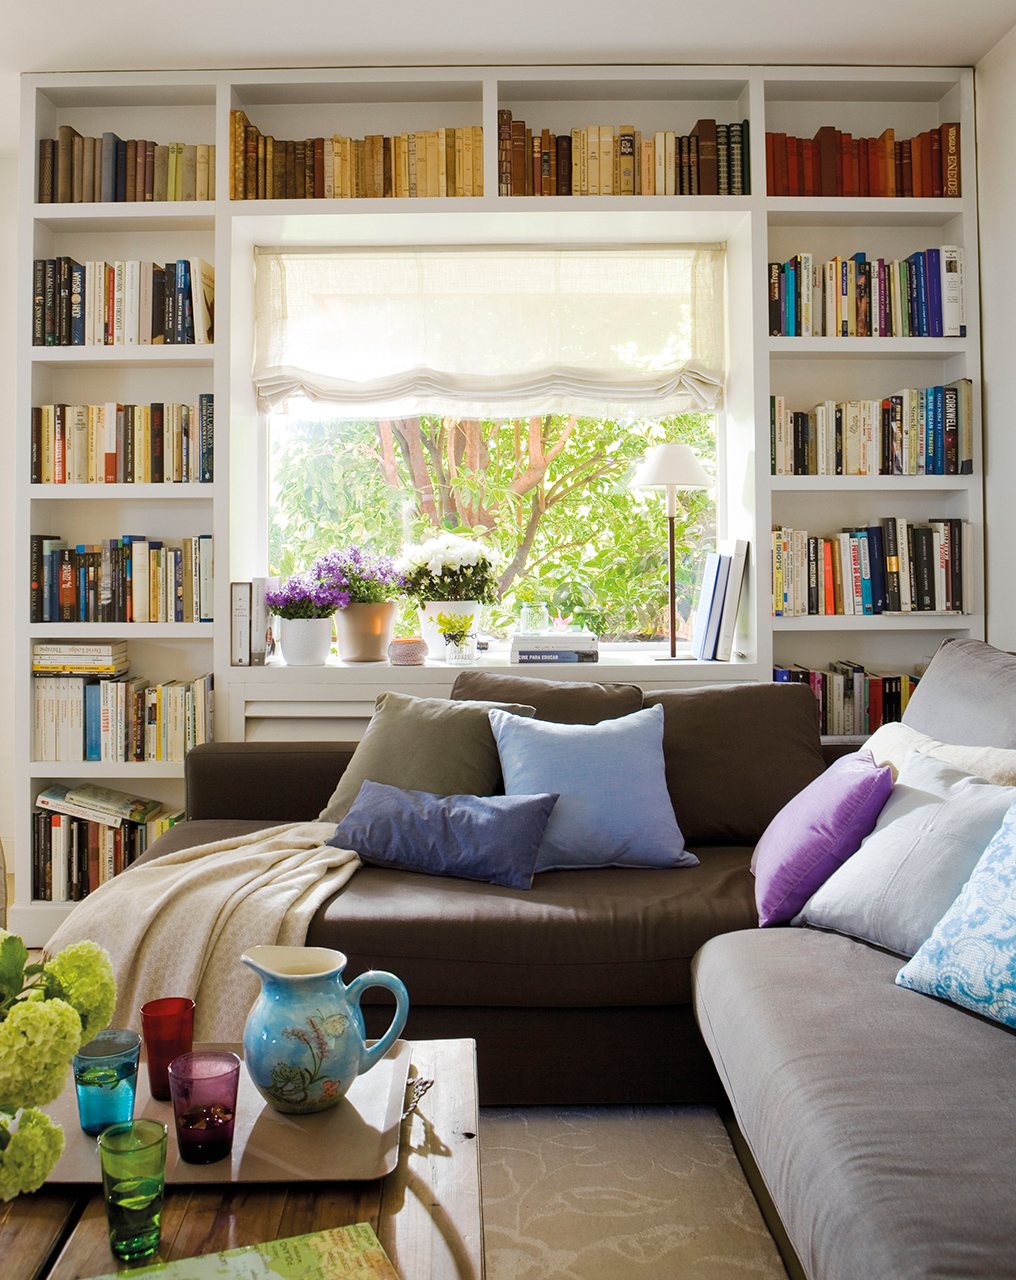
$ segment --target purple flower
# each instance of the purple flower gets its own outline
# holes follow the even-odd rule
[[[266,592],[266,604],[270,610],[285,619],[326,618],[338,609],[345,609],[350,601],[349,592],[338,585],[323,582],[308,574],[293,574],[279,590]]]
[[[388,601],[402,593],[406,582],[396,568],[392,558],[382,554],[376,554],[354,545],[341,550],[330,551],[317,558],[308,572],[308,576],[346,593],[346,603],[336,607],[343,608],[350,603],[367,603]]]

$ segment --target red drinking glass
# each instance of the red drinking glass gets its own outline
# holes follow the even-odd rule
[[[173,1059],[192,1050],[193,1044],[193,1025],[195,1004],[192,999],[180,997],[168,997],[147,1002],[141,1009],[142,1030],[146,1051],[150,1091],[153,1098],[167,1102],[171,1097],[168,1070]]]

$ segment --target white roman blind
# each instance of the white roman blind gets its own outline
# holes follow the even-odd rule
[[[454,414],[465,417],[577,411],[607,415],[651,415],[718,408],[722,393],[724,338],[724,259],[722,246],[548,248],[288,250],[258,248],[255,252],[255,347],[253,375],[262,408],[298,395],[347,406],[351,415]]]

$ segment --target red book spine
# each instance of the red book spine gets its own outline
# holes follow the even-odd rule
[[[869,139],[860,137],[857,141],[858,155],[858,196],[866,197],[871,196],[869,148]]]
[[[943,197],[943,185],[941,135],[940,129],[930,130],[931,176],[931,195],[935,198]]]
[[[765,135],[766,149],[766,178],[767,194],[776,195],[781,194],[776,190],[775,175],[774,144],[774,134],[768,130]]]
[[[788,135],[786,139],[786,156],[788,187],[788,194],[793,197],[803,194],[800,185],[800,171],[798,154],[799,140],[796,136]]]

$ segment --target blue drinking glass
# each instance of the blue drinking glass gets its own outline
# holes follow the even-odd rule
[[[133,1117],[141,1036],[132,1030],[111,1028],[102,1032],[80,1049],[72,1060],[81,1128],[94,1137],[111,1124],[130,1122]]]

